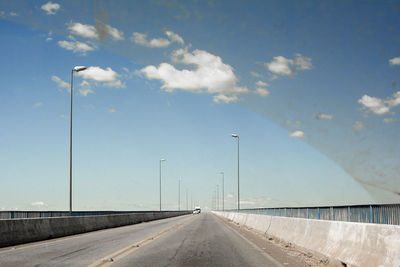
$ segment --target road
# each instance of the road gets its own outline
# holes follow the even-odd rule
[[[280,266],[284,266],[258,248],[236,231],[229,227],[214,215],[209,213],[204,213],[199,215],[188,215],[145,223],[94,232],[24,245],[0,249],[0,266],[137,266]]]

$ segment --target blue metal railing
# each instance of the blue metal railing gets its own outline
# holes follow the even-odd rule
[[[238,212],[257,214],[263,214],[273,216],[293,217],[300,218],[325,220],[344,221],[351,222],[368,223],[385,224],[400,225],[400,204],[384,204],[382,205],[364,205],[342,206],[305,207],[292,207],[270,208],[262,208],[242,209]],[[234,212],[238,210],[230,210]]]

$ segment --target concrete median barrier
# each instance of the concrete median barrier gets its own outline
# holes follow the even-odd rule
[[[229,212],[214,212],[216,215],[224,217],[234,222],[256,230],[285,242],[289,242],[303,248],[320,253],[334,259],[341,261],[346,266],[369,266],[373,267],[382,266],[400,266],[400,226],[393,225],[360,223],[294,218],[275,216]]]
[[[166,211],[164,212],[151,212],[111,215],[83,216],[40,218],[18,219],[0,220],[0,247],[4,247],[36,241],[82,233],[104,229],[111,228],[139,223],[184,215],[192,213],[188,211]]]

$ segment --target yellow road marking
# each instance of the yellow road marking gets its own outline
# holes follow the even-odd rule
[[[159,238],[165,234],[180,227],[181,226],[195,219],[198,216],[194,216],[194,217],[188,219],[179,224],[173,226],[154,235],[145,239],[130,245],[111,254],[89,265],[88,266],[88,267],[109,266],[113,263],[125,257],[139,248],[149,243],[154,240]]]

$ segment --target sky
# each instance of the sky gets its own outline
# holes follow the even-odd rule
[[[398,81],[400,70],[400,1],[87,1],[10,1],[0,0],[0,78],[0,210],[69,210],[69,135],[71,70],[76,66],[87,66],[86,70],[73,73],[73,210],[157,210],[159,206],[159,181],[160,159],[167,159],[162,164],[162,209],[179,210],[178,193],[181,178],[181,209],[199,206],[205,209],[215,208],[216,196],[222,204],[222,171],[224,175],[225,208],[235,208],[237,204],[237,140],[231,137],[232,132],[240,136],[240,199],[242,208],[346,205],[392,203],[400,202],[400,172],[399,119],[400,92]]]

